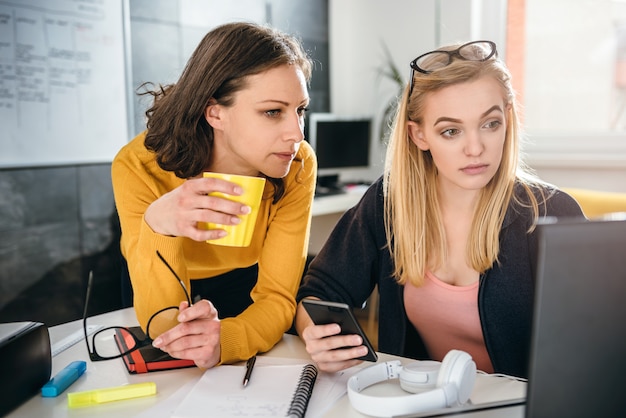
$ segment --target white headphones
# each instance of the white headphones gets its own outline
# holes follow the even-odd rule
[[[464,404],[469,398],[474,386],[476,375],[476,365],[468,353],[458,350],[451,350],[446,355],[441,363],[434,361],[420,361],[410,363],[403,367],[400,361],[391,361],[371,366],[359,371],[348,380],[347,386],[349,399],[353,407],[363,414],[380,417],[399,415],[404,415]],[[405,396],[394,396],[390,397],[372,396],[361,393],[365,388],[381,382],[399,377],[401,389],[416,394]]]

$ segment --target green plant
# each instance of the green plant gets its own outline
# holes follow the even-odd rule
[[[389,100],[383,110],[379,131],[379,140],[384,143],[390,129],[392,121],[396,111],[399,99],[405,84],[405,81],[393,59],[389,50],[385,43],[381,42],[384,55],[384,60],[382,65],[378,69],[378,74],[379,78],[384,78],[389,80],[396,84],[397,90],[397,94]]]

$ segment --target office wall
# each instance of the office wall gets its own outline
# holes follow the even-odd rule
[[[0,233],[3,238],[0,242],[0,322],[30,319],[42,321],[50,325],[81,317],[87,273],[93,269],[96,286],[90,314],[117,308],[121,302],[119,284],[119,227],[115,211],[111,183],[110,162],[92,164],[87,161],[83,164],[36,166],[0,169]],[[214,0],[123,0],[126,16],[130,83],[133,90],[143,82],[166,84],[175,81],[191,53],[201,38],[211,27],[233,20],[249,20],[269,23],[299,36],[317,63],[311,87],[314,111],[329,111],[328,13],[326,0],[245,0],[226,2]],[[132,91],[128,91],[132,111],[129,136],[122,143],[145,128],[144,111],[149,104]]]
[[[119,269],[117,254],[117,226],[111,189],[110,164],[88,164],[90,165],[10,169],[0,171],[0,289],[0,321],[29,319],[23,312],[34,313],[33,319],[53,324],[75,318],[75,312],[81,312],[87,274],[92,268],[99,284],[118,283]],[[94,312],[102,311],[96,306],[113,307],[120,299],[118,290],[110,301],[105,300],[94,305]]]

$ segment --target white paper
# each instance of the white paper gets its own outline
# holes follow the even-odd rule
[[[225,418],[232,417],[273,417],[286,415],[305,363],[300,360],[297,364],[290,359],[281,359],[261,356],[258,359],[247,387],[241,386],[246,366],[232,366],[224,365],[206,371],[198,382],[171,415],[175,418],[188,418],[205,417],[209,411],[211,415]],[[321,416],[333,406],[336,401],[347,393],[347,379],[359,369],[353,368],[336,373],[319,372],[307,410],[306,416],[312,418]]]
[[[299,380],[303,365],[276,365],[270,366],[256,365],[247,387],[243,387],[242,382],[245,372],[245,367],[224,365],[206,371],[198,382],[174,412],[173,417],[182,418],[206,417],[209,410],[213,416],[226,417],[269,417],[286,416],[295,389]]]

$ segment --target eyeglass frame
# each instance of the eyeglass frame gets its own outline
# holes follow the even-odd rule
[[[453,50],[433,50],[425,53],[412,60],[409,65],[411,69],[409,80],[409,98],[412,92],[414,83],[413,79],[415,71],[425,74],[430,74],[439,69],[429,71],[422,68],[417,65],[417,61],[428,55],[435,54],[447,54],[449,58],[448,63],[439,68],[444,68],[451,64],[454,58],[470,61],[483,62],[498,56],[496,43],[489,40],[476,40],[464,44]],[[480,59],[469,59],[463,56],[459,52],[460,50],[470,45],[484,43],[491,45],[492,51],[487,57]]]
[[[179,309],[175,305],[161,309],[155,313],[150,317],[146,326],[146,335],[144,339],[138,338],[128,327],[120,326],[110,326],[99,330],[92,335],[91,346],[89,344],[89,340],[87,332],[87,313],[93,279],[93,271],[90,271],[89,275],[83,315],[83,322],[84,338],[89,356],[91,362],[111,360],[120,358],[152,343],[152,339],[149,335],[150,324],[154,318],[164,311],[172,309]],[[114,356],[106,357],[101,356],[97,352],[95,341],[98,334],[115,329],[120,329],[125,331],[135,340],[135,345],[131,348]],[[156,254],[168,268],[179,282],[184,292],[189,305],[192,306],[191,298],[184,283],[157,249]],[[91,348],[93,345],[93,351]]]

